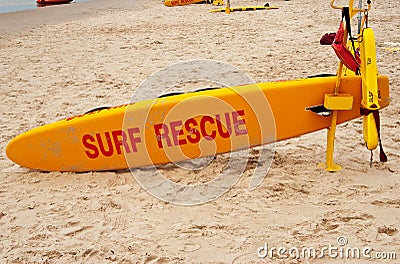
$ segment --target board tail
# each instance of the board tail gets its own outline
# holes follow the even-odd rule
[[[363,117],[363,136],[365,144],[368,150],[373,150],[377,148],[378,144],[378,133],[376,123],[372,112],[369,114]]]

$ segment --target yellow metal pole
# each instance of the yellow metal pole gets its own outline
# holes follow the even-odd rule
[[[337,121],[338,110],[332,110],[331,124],[329,128],[328,127],[327,139],[326,160],[325,164],[322,164],[321,167],[325,168],[326,171],[332,172],[337,171],[342,169],[342,167],[334,163],[334,145]],[[336,97],[339,93],[343,67],[343,63],[340,62],[338,67],[336,83],[335,82],[334,94]],[[348,33],[347,31],[347,27],[345,27],[344,34],[343,42],[347,44],[347,37]],[[331,0],[331,7],[335,9],[339,9],[343,10],[344,7],[334,6],[334,1],[336,0]],[[349,0],[349,9],[351,15],[353,10],[352,6],[355,0]]]
[[[230,0],[227,0],[226,8],[225,12],[228,14],[230,14]]]
[[[323,166],[326,170],[327,171],[332,172],[337,171],[342,169],[342,167],[336,164],[334,164],[334,145],[336,129],[337,121],[337,117],[338,111],[333,109],[332,113],[331,124],[329,128],[328,127],[327,140],[326,158],[326,162]],[[343,67],[343,63],[341,62],[340,61],[337,73],[337,78],[334,91],[334,95],[338,95],[339,91],[342,73]]]

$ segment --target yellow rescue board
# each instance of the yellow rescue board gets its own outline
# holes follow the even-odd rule
[[[362,79],[362,100],[361,104],[363,108],[370,110],[378,110],[381,108],[377,81],[376,76],[378,76],[378,71],[376,59],[376,54],[375,39],[373,31],[371,28],[364,28],[362,35],[362,40],[360,45],[362,50],[361,57],[362,62],[360,67]],[[378,147],[379,137],[376,122],[373,112],[363,117],[363,133],[364,139],[367,149],[372,150]]]
[[[166,0],[163,2],[165,6],[171,7],[178,6],[187,5],[191,4],[202,3],[207,2],[204,0]]]
[[[307,110],[311,106],[323,105],[325,95],[333,92],[335,86],[336,76],[302,79],[291,81],[263,83],[196,92],[137,102],[68,118],[57,122],[33,129],[12,139],[7,146],[6,153],[10,159],[21,166],[46,171],[91,171],[114,170],[173,162],[223,153],[295,137],[325,128],[330,125],[330,119]],[[360,116],[362,79],[358,76],[342,77],[340,91],[354,97],[352,110],[338,112],[338,124]],[[389,82],[386,76],[378,76],[378,84],[381,108],[389,105]]]
[[[249,11],[264,10],[277,9],[280,7],[274,6],[240,6],[236,7],[232,7],[230,8],[230,12],[241,11]],[[216,9],[210,10],[210,12],[226,12],[226,8],[220,8]]]

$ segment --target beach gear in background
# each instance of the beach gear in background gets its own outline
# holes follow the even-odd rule
[[[33,129],[12,139],[6,149],[7,156],[13,161],[25,167],[47,171],[93,171],[114,170],[173,162],[223,153],[295,137],[329,127],[330,119],[307,109],[324,104],[324,95],[331,92],[336,80],[335,77],[320,77],[281,82],[262,83],[237,87],[214,89],[153,99],[100,110],[73,117]],[[352,103],[348,111],[342,111],[338,117],[338,122],[342,123],[360,116],[361,89],[362,81],[360,76],[342,78],[341,89],[350,95]],[[378,83],[383,107],[389,104],[389,85],[387,77],[380,77]],[[268,101],[259,99],[265,96]]]
[[[236,7],[232,7],[230,8],[230,12],[245,11],[249,11],[264,10],[268,10],[277,9],[280,7],[274,6],[238,6]],[[218,9],[210,10],[210,12],[226,12],[226,10],[225,8],[222,8]]]
[[[72,2],[74,0],[36,0],[37,5],[40,6],[52,5],[65,4]]]
[[[221,8],[210,10],[210,12],[225,12],[229,13],[230,12],[244,11],[248,11],[265,10],[277,9],[280,7],[274,6],[270,6],[269,3],[267,3],[263,6],[243,6],[231,7],[227,5],[227,7],[225,8]]]
[[[212,3],[213,5],[218,6],[223,6],[224,5],[224,1],[222,0],[213,0]]]
[[[194,4],[211,3],[214,5],[219,6],[224,4],[224,1],[222,0],[164,0],[163,4],[168,7],[180,6]]]

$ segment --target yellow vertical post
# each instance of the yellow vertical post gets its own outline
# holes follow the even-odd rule
[[[330,127],[328,128],[327,137],[326,160],[325,164],[321,164],[320,167],[323,167],[326,171],[333,172],[337,171],[342,169],[342,167],[334,163],[334,146],[336,130],[338,110],[332,110],[332,114]],[[336,84],[335,82],[334,94],[336,97],[339,93],[340,89],[340,85],[342,74],[343,68],[343,64],[344,63],[340,62],[338,67]],[[353,6],[354,0],[349,0],[349,9],[350,17],[354,16],[353,15]],[[343,42],[347,44],[347,36],[348,34],[347,27],[345,27],[344,32]],[[333,8],[342,9],[344,8],[338,7],[333,6],[334,0],[331,0],[331,5]]]
[[[332,113],[331,125],[328,129],[327,137],[326,164],[320,164],[320,166],[331,172],[341,170],[340,166],[334,163],[334,145],[336,129],[338,110],[333,110]],[[337,96],[339,93],[341,79],[342,75],[343,67],[343,63],[340,61],[337,73],[337,78],[334,91],[334,96]],[[354,0],[349,0],[349,6],[348,4],[350,17],[351,18],[359,12],[364,12],[367,10],[357,9],[353,8]],[[343,12],[343,7],[337,6],[334,5],[335,0],[331,0],[331,7],[335,9],[341,9]],[[347,44],[347,34],[348,36],[347,25],[344,31],[344,35],[343,42]],[[363,81],[366,77],[365,75],[371,75],[361,69],[361,75],[363,76]],[[371,8],[370,2],[368,2],[368,10],[372,9]],[[364,80],[363,82],[363,88],[365,90],[364,84]],[[376,73],[373,77],[376,78]],[[365,91],[363,90],[363,96]],[[364,124],[364,130],[366,125]],[[368,135],[370,139],[372,137]],[[364,136],[365,138],[365,131]]]
[[[227,0],[226,8],[225,12],[228,14],[230,14],[230,0]]]
[[[334,164],[334,145],[336,129],[337,122],[337,118],[338,110],[333,110],[332,113],[331,124],[329,128],[328,127],[327,140],[326,159],[326,163],[322,165],[326,170],[327,171],[332,172],[337,171],[342,169],[342,167],[336,164]],[[338,95],[339,93],[340,84],[342,73],[343,67],[343,63],[341,62],[340,61],[337,74],[337,78],[334,91],[334,95]]]

